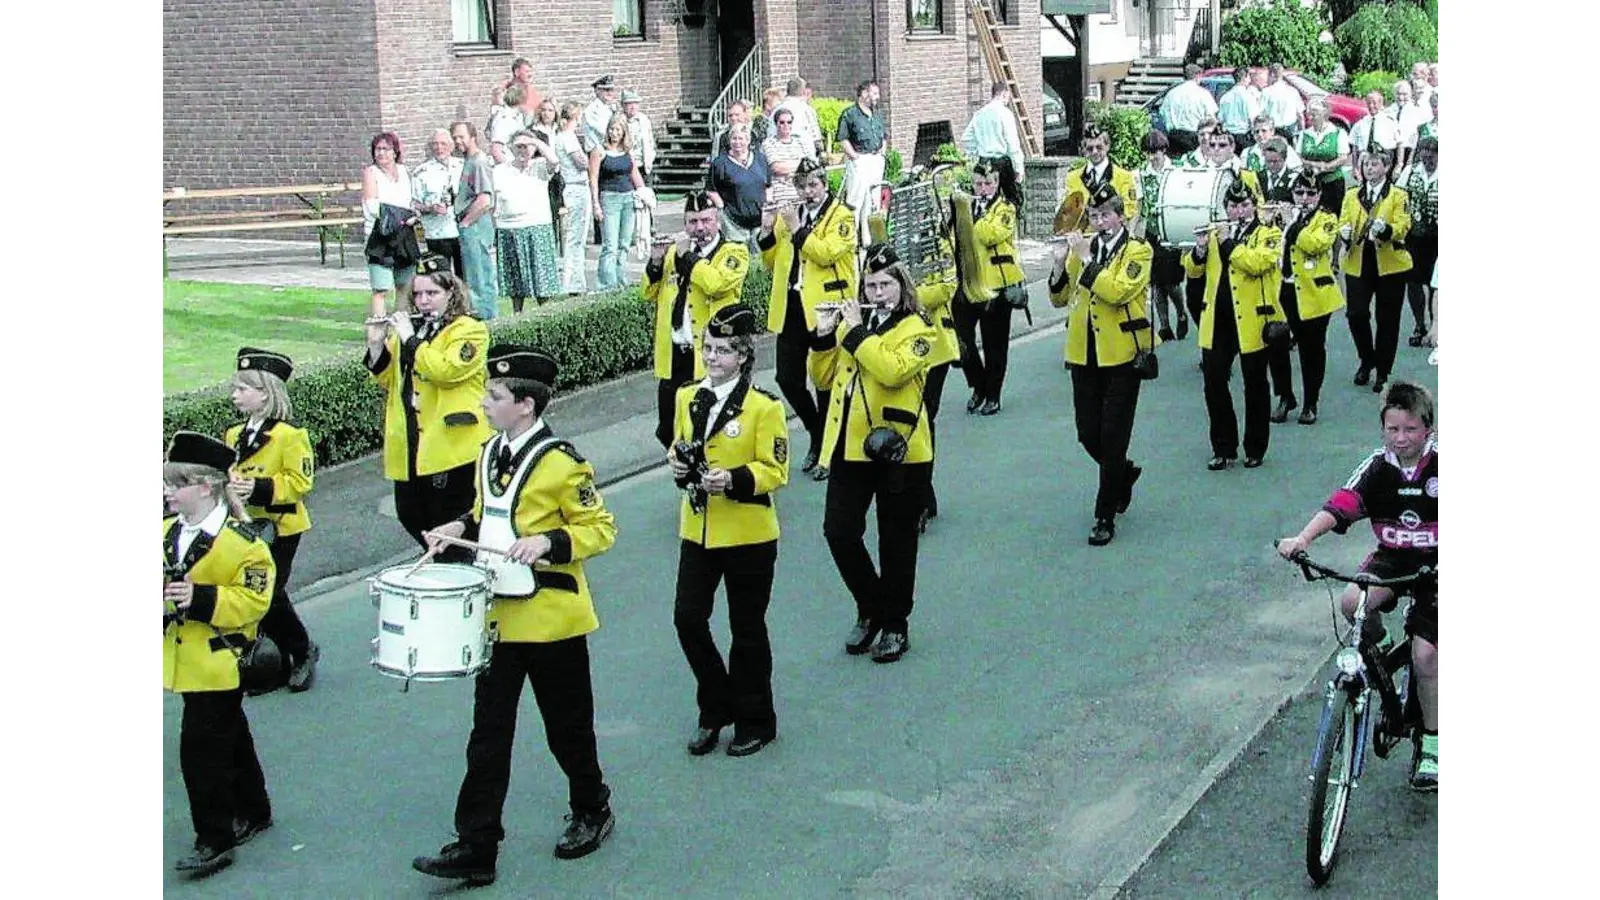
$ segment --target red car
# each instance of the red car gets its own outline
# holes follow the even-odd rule
[[[1303,101],[1308,101],[1314,97],[1326,97],[1329,102],[1331,123],[1348,131],[1359,120],[1367,115],[1365,103],[1359,99],[1339,94],[1333,94],[1319,87],[1298,73],[1290,71],[1285,74],[1285,78],[1300,94]],[[1211,68],[1202,73],[1201,82],[1218,101],[1234,85],[1233,68]],[[1154,127],[1166,131],[1166,125],[1160,113],[1161,106],[1172,87],[1158,95],[1142,107],[1150,116]]]

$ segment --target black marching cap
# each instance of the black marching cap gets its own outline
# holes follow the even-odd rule
[[[175,432],[168,448],[166,462],[171,463],[204,465],[226,473],[237,461],[237,454],[234,449],[221,441],[203,434],[186,431]]]
[[[1120,196],[1113,185],[1108,182],[1096,188],[1090,199],[1090,206],[1098,207],[1107,203],[1116,197]]]
[[[553,358],[533,348],[514,345],[499,345],[489,349],[487,359],[488,377],[492,379],[499,378],[512,378],[536,381],[554,387],[558,373],[558,365]]]
[[[734,303],[721,308],[711,316],[707,326],[708,335],[719,338],[728,338],[744,336],[752,336],[758,333],[760,329],[756,314],[744,303]]]
[[[290,378],[293,368],[291,359],[285,355],[252,347],[241,347],[237,353],[236,371],[263,371],[276,376],[280,379],[286,381]]]
[[[891,245],[883,242],[869,246],[866,250],[866,256],[865,265],[868,273],[877,273],[897,264],[899,260],[896,252]]]
[[[1249,189],[1242,179],[1236,179],[1227,188],[1224,199],[1228,203],[1234,203],[1255,202],[1255,196]]]

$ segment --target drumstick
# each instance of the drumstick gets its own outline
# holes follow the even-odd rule
[[[401,576],[401,581],[409,581],[410,577],[424,564],[430,560],[435,554],[435,548],[429,548],[426,553]]]
[[[489,547],[482,544],[463,539],[428,531],[423,533],[425,537],[433,538],[443,543],[489,553],[505,557],[509,556],[507,551]]]

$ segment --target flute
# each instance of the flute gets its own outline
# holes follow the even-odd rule
[[[1205,225],[1197,226],[1193,229],[1193,233],[1197,235],[1205,234],[1215,230],[1223,229],[1230,226],[1231,222],[1213,222]]]

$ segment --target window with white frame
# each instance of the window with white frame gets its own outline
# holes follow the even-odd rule
[[[908,32],[915,34],[937,34],[943,32],[943,19],[942,0],[907,0],[907,22]]]
[[[497,46],[497,34],[495,17],[494,0],[451,0],[453,40],[457,44]]]
[[[614,36],[621,38],[643,38],[643,0],[613,0],[614,20]]]

